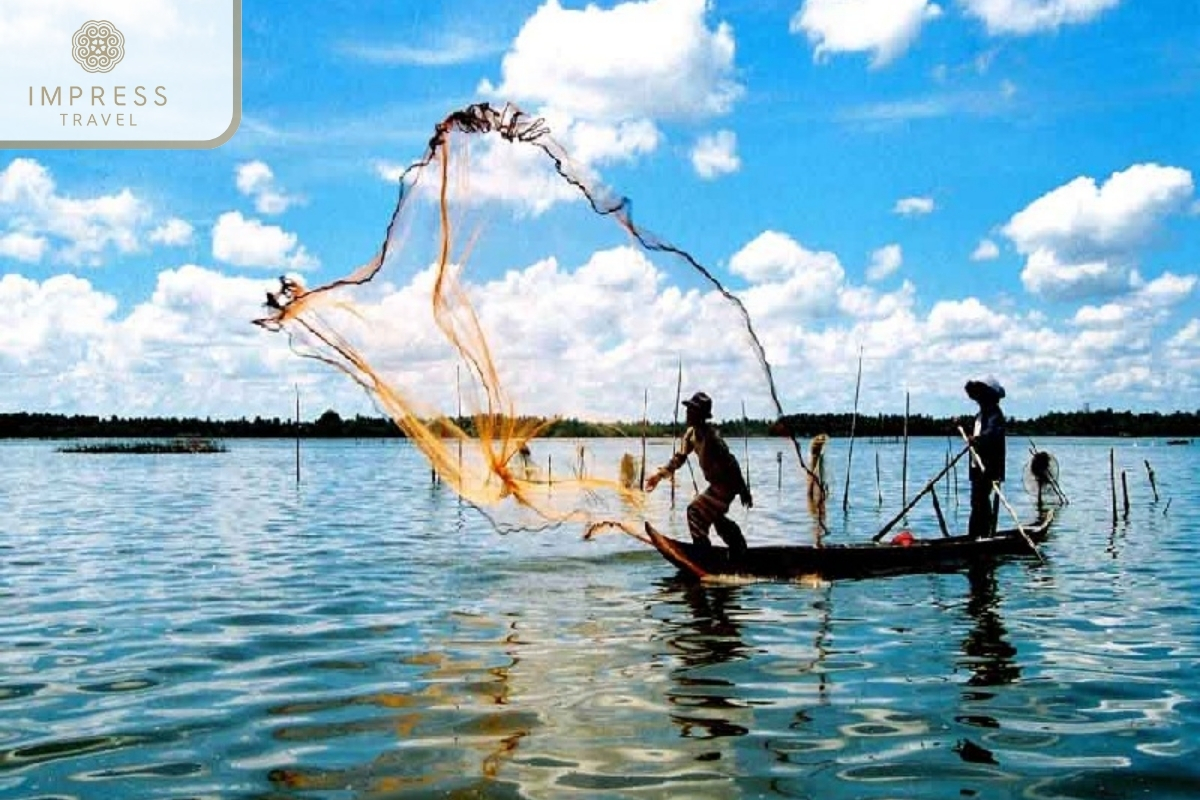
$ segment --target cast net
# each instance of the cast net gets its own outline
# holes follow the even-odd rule
[[[593,531],[609,523],[633,533],[648,510],[640,479],[670,458],[661,441],[647,452],[635,436],[640,419],[672,420],[680,389],[706,391],[716,399],[716,417],[736,420],[740,401],[768,419],[783,416],[770,367],[743,301],[691,254],[651,234],[634,221],[630,201],[606,189],[586,166],[573,162],[542,120],[510,106],[479,104],[454,112],[437,124],[425,154],[399,175],[399,196],[375,256],[340,279],[313,288],[290,276],[267,299],[268,314],[255,323],[288,336],[295,352],[328,364],[359,384],[423,454],[442,482],[483,511],[503,530],[578,522]],[[583,440],[544,438],[565,416],[612,422],[623,420],[624,443],[604,451]],[[696,485],[683,469],[677,476],[686,500]],[[514,196],[526,198],[523,208],[502,201]],[[680,363],[687,378],[683,388],[676,383]],[[804,469],[800,448],[793,438],[794,455]]]

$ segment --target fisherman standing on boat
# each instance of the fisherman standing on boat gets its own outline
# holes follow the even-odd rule
[[[999,495],[992,499],[993,485],[1003,482],[1005,478],[1006,444],[1005,439],[1005,417],[998,403],[1005,397],[1005,390],[993,376],[982,381],[970,380],[964,386],[968,397],[978,403],[979,407],[969,441],[983,465],[982,471],[973,458],[970,464],[969,473],[971,485],[971,509],[968,527],[969,537],[976,538],[992,535],[998,511]]]
[[[652,491],[662,479],[671,475],[685,463],[689,454],[695,452],[702,472],[709,486],[687,506],[686,515],[691,536],[695,543],[702,546],[710,545],[709,528],[714,527],[734,558],[745,552],[747,546],[740,528],[727,514],[733,499],[738,496],[745,507],[752,507],[753,500],[737,459],[709,421],[712,416],[712,400],[706,393],[698,392],[682,403],[686,408],[686,421],[688,428],[684,435],[680,451],[674,454],[667,464],[646,479],[646,491]]]

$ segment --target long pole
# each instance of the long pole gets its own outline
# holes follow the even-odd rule
[[[1123,506],[1124,512],[1123,517],[1127,522],[1130,508],[1126,470],[1121,470],[1121,477],[1123,500]]]
[[[677,390],[674,408],[674,414],[672,428],[672,454],[678,450],[678,422],[679,410],[681,403],[682,379],[682,361],[681,356],[678,363],[677,380]],[[674,474],[671,475],[670,494],[671,509],[675,508],[675,501],[676,483]]]
[[[641,462],[639,486],[644,489],[645,485],[646,467],[646,449],[647,447],[646,438],[648,419],[648,387],[644,391],[644,403],[641,438]]]
[[[876,448],[875,455],[875,468],[877,487],[877,504],[881,509],[883,502],[881,487],[880,454]]]
[[[1115,454],[1114,449],[1110,448],[1110,479],[1111,501],[1112,522],[1115,527],[1118,520],[1117,505],[1117,499],[1115,479]]]
[[[463,424],[462,413],[461,372],[461,365],[456,365],[456,384],[457,406],[457,425],[460,429],[460,434],[458,438],[458,461],[459,481],[463,481],[462,470],[463,453],[462,430]]]
[[[300,396],[298,382],[295,386],[295,431],[296,435],[295,442],[295,478],[298,486],[300,483],[301,478],[300,455]]]
[[[842,507],[844,512],[848,511],[848,499],[850,483],[851,467],[857,415],[857,411],[860,393],[862,370],[863,349],[860,344],[860,350],[854,398],[853,410],[848,448],[848,452],[845,483]]]
[[[998,481],[993,481],[992,485],[997,497],[1006,507],[1013,519],[1017,529],[1039,560],[1044,563],[1045,559],[1022,525],[1015,511],[1001,490]],[[984,473],[984,465],[978,454],[970,443],[970,439],[960,425],[958,430],[963,440],[967,443],[967,447],[970,451],[972,459],[977,469]]]
[[[743,424],[744,449],[745,469],[745,479],[747,488],[751,488],[751,475],[748,444],[748,419],[744,400],[742,400]]]
[[[885,536],[916,504],[926,493],[930,492],[943,475],[955,465],[962,456],[968,452],[968,448],[963,448],[938,474],[934,476],[916,496],[904,506],[900,512],[896,515],[872,538],[877,542]]]
[[[907,497],[907,475],[908,435],[908,427],[910,404],[910,393],[906,391],[905,413],[904,417],[903,434],[902,480],[902,503]]]

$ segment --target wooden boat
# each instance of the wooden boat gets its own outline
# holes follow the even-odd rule
[[[916,572],[956,571],[973,564],[1007,556],[1034,555],[1034,551],[1018,529],[1001,530],[989,537],[974,539],[964,536],[911,539],[902,536],[899,543],[877,543],[835,544],[821,546],[772,546],[752,547],[733,563],[726,548],[716,546],[704,547],[667,537],[647,522],[645,526],[651,541],[664,558],[686,575],[699,579],[750,577],[759,579],[788,580],[811,576],[827,579],[860,578]],[[1025,533],[1035,544],[1045,540],[1053,515],[1049,513],[1024,527]]]

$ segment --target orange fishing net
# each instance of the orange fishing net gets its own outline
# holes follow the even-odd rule
[[[436,126],[426,153],[399,176],[399,197],[376,256],[343,278],[312,289],[290,276],[268,299],[269,314],[255,323],[289,335],[294,351],[336,367],[362,386],[422,452],[443,482],[505,527],[537,527],[568,522],[629,524],[646,509],[627,453],[612,453],[603,464],[588,465],[584,454],[543,465],[533,444],[553,418],[553,411],[536,407],[550,380],[569,381],[585,399],[591,382],[587,370],[603,371],[607,365],[575,357],[568,342],[559,353],[529,346],[540,339],[522,333],[554,316],[566,327],[574,316],[587,315],[596,293],[626,291],[622,270],[635,257],[653,259],[655,275],[675,281],[672,298],[691,297],[697,317],[677,320],[677,343],[697,358],[688,370],[697,384],[708,374],[740,374],[741,384],[725,393],[728,408],[756,392],[778,417],[782,412],[767,359],[742,302],[690,254],[652,236],[633,222],[629,200],[609,193],[584,166],[573,163],[542,121],[510,106],[479,104],[452,113]],[[515,213],[493,201],[495,173],[483,174],[478,167],[499,153],[508,159],[508,175],[547,197],[583,199],[590,224],[602,223],[613,244],[606,261],[553,275],[560,281],[582,281],[570,308],[541,305],[530,296],[530,315],[496,313],[488,304],[488,292],[520,293],[522,280],[539,270],[559,270],[553,249],[574,249],[572,236],[551,230],[537,213]],[[674,388],[677,350],[654,356],[645,379]],[[629,386],[627,420],[641,417],[642,386]],[[540,249],[542,262],[515,272],[514,260]],[[468,272],[481,262],[497,277],[489,282]],[[649,471],[670,456],[661,450],[647,457]],[[624,344],[614,341],[604,355],[617,359]],[[497,508],[517,508],[518,515],[498,520]],[[579,204],[563,213],[579,223]],[[571,362],[571,369],[545,369],[546,365]],[[636,339],[641,331],[625,330],[619,336]],[[803,467],[799,445],[793,440],[797,457]]]

